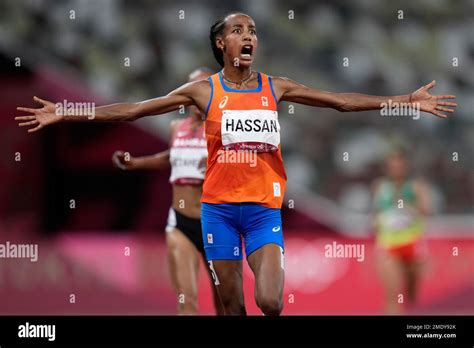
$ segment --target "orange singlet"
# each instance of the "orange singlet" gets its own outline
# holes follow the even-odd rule
[[[271,77],[262,73],[258,73],[258,87],[254,89],[241,90],[228,87],[223,80],[221,72],[208,78],[211,84],[211,96],[206,112],[205,131],[208,153],[207,169],[203,187],[202,202],[218,204],[225,203],[255,202],[269,208],[281,208],[286,185],[286,175],[281,154],[280,143],[280,127],[278,121],[277,102],[273,89]]]

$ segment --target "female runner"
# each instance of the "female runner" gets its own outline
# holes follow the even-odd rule
[[[374,188],[374,204],[377,233],[376,237],[378,269],[385,288],[385,311],[390,314],[401,313],[402,303],[415,304],[423,255],[421,239],[424,231],[424,225],[423,216],[429,214],[429,205],[427,191],[423,181],[409,178],[407,158],[402,151],[395,151],[386,158],[386,176],[376,181]],[[406,301],[400,302],[399,294],[405,294]],[[405,292],[400,288],[406,287]]]
[[[134,157],[122,151],[118,151],[113,154],[113,161],[116,166],[124,170],[157,169],[168,169],[171,165],[171,175],[170,180],[173,190],[172,208],[170,208],[166,230],[166,238],[168,253],[168,264],[172,282],[178,301],[178,315],[193,315],[198,313],[198,292],[197,287],[200,255],[205,257],[201,228],[201,206],[200,202],[207,153],[202,114],[196,106],[189,106],[188,117],[182,120],[175,120],[171,122],[171,136],[170,149],[150,156]],[[200,68],[193,71],[189,76],[188,82],[197,81],[208,77],[213,74],[209,68]],[[212,285],[214,304],[217,314],[223,314],[223,310],[214,285]]]
[[[351,111],[378,110],[389,103],[416,103],[421,110],[443,118],[447,117],[443,112],[453,112],[456,104],[442,100],[456,98],[452,95],[432,96],[427,91],[435,85],[434,81],[410,94],[397,96],[374,96],[352,93],[333,93],[310,88],[284,77],[273,77],[251,69],[258,47],[256,24],[251,17],[242,13],[232,13],[215,23],[210,30],[211,46],[216,59],[223,68],[220,72],[206,79],[185,84],[165,96],[136,103],[119,103],[96,108],[94,117],[77,112],[57,113],[54,103],[34,97],[43,107],[36,109],[22,107],[17,109],[33,115],[16,117],[21,126],[33,126],[27,132],[35,132],[49,125],[63,121],[132,121],[142,117],[166,113],[177,109],[181,106],[195,105],[206,115],[205,128],[208,152],[207,170],[203,186],[201,222],[206,256],[226,314],[231,315],[246,315],[242,283],[242,256],[241,237],[245,243],[246,258],[255,276],[255,301],[265,315],[279,315],[283,307],[282,297],[284,280],[283,241],[280,211],[285,191],[286,178],[280,147],[280,129],[278,121],[277,104],[282,101],[297,103],[318,107],[328,107],[344,112]]]

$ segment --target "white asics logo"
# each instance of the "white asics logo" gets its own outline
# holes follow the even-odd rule
[[[273,228],[272,229],[273,232],[277,232],[280,231],[281,227],[282,226],[278,226]]]
[[[224,96],[219,105],[219,108],[222,108],[220,109],[224,108],[227,103],[229,98],[228,96]]]

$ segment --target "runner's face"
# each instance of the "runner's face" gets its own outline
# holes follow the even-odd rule
[[[212,73],[203,71],[195,71],[190,74],[188,78],[188,82],[193,82],[208,78],[208,77],[212,75]],[[196,106],[192,105],[188,107],[188,115],[194,118],[195,119],[203,119],[204,115],[203,114]]]
[[[223,37],[217,39],[217,46],[223,50],[224,54],[227,58],[225,61],[229,62],[234,66],[250,67],[252,64],[257,50],[258,42],[255,23],[252,18],[245,15],[236,14],[227,17]]]
[[[387,168],[387,175],[395,179],[402,179],[406,177],[408,170],[407,162],[403,156],[398,154],[395,154],[390,156],[387,160],[386,164]]]

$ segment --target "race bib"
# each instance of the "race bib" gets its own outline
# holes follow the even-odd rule
[[[225,150],[248,150],[260,152],[272,152],[277,150],[280,143],[280,126],[278,120],[278,112],[269,110],[260,110],[223,110],[221,129],[222,144]]]
[[[393,208],[389,210],[382,213],[381,212],[380,221],[384,227],[390,230],[395,231],[400,231],[406,229],[410,227],[414,224],[416,217],[415,213],[411,209],[407,208],[401,209]]]
[[[172,147],[170,150],[170,161],[172,169],[171,170],[170,182],[175,183],[183,183],[181,184],[197,182],[204,180],[205,167],[202,167],[203,161],[207,156],[207,148],[186,148]]]

